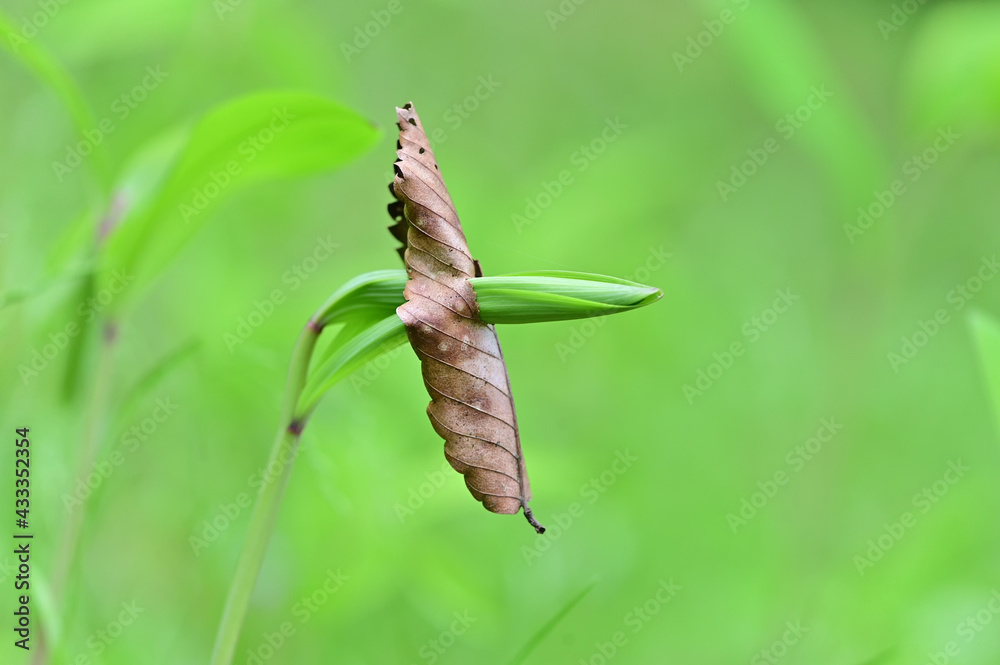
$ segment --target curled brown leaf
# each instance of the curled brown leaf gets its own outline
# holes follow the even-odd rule
[[[472,258],[459,220],[418,115],[410,103],[397,110],[399,133],[395,178],[389,189],[396,199],[387,207],[396,223],[389,230],[404,245],[400,250],[409,278],[404,293],[407,302],[396,309],[421,364],[424,382],[431,399],[427,412],[435,431],[445,440],[445,456],[455,470],[463,474],[470,493],[493,513],[516,514],[520,509],[539,534],[545,531],[529,511],[530,490],[507,371],[495,328],[481,320],[470,278],[481,275],[478,262]]]

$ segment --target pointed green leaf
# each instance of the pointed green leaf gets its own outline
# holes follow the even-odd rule
[[[306,417],[315,407],[323,395],[338,382],[360,367],[405,343],[407,339],[405,327],[397,315],[393,313],[377,323],[366,328],[357,334],[348,335],[347,341],[339,345],[336,351],[316,367],[310,369],[309,376],[298,405],[297,417]]]
[[[356,369],[403,344],[406,340],[405,328],[394,310],[404,302],[403,292],[408,277],[404,270],[385,270],[363,274],[351,280],[335,292],[316,313],[310,325],[325,330],[336,329],[334,338],[313,361],[297,414],[306,415],[312,411],[325,392]],[[608,276],[566,271],[542,271],[472,279],[482,320],[491,323],[523,323],[577,319],[629,311],[656,301],[663,295],[659,289]]]
[[[362,274],[347,282],[330,297],[317,313],[315,320],[320,328],[339,323],[346,323],[349,318],[358,317],[367,317],[377,321],[391,313],[404,302],[403,293],[407,279],[405,269],[376,271]]]
[[[662,297],[662,290],[610,276],[564,271],[540,271],[491,277],[473,278],[472,282],[483,321],[496,324],[531,323],[587,318],[628,311],[654,302]]]
[[[102,260],[103,279],[109,279],[113,271],[120,271],[133,279],[125,295],[131,298],[158,275],[174,256],[205,222],[218,202],[236,190],[267,179],[305,175],[335,169],[361,154],[375,144],[379,131],[360,115],[324,97],[304,92],[272,91],[242,97],[212,111],[194,126],[162,185],[145,205],[131,211],[108,241]],[[124,297],[112,305],[121,308]]]

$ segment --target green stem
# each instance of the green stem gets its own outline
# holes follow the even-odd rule
[[[253,590],[274,529],[307,416],[297,411],[299,399],[305,384],[311,358],[321,329],[311,321],[300,334],[293,353],[281,412],[280,427],[273,446],[268,464],[269,480],[258,496],[253,512],[245,544],[239,559],[217,635],[210,665],[229,665],[232,661]]]
[[[100,450],[114,371],[114,353],[117,330],[115,322],[109,320],[104,323],[94,383],[86,411],[84,432],[75,478],[86,478]],[[61,599],[76,554],[87,512],[88,502],[85,502],[70,513],[63,527],[56,561],[53,566],[51,580],[51,595],[53,599],[53,607],[62,607]],[[43,665],[49,662],[52,653],[44,623],[40,628],[38,644],[32,661],[33,665]],[[49,623],[56,623],[62,618],[55,615]]]

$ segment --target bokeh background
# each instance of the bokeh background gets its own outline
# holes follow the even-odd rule
[[[156,65],[168,74],[105,140],[113,173],[160,134],[240,95],[275,88],[298,88],[333,98],[383,128],[378,145],[339,170],[236,189],[149,289],[124,311],[98,463],[121,459],[89,499],[67,589],[56,598],[46,577],[59,555],[93,381],[96,335],[86,344],[76,397],[64,398],[66,353],[26,382],[18,369],[75,315],[77,274],[56,270],[73,229],[94,228],[106,207],[86,166],[58,181],[51,167],[79,137],[60,97],[7,50],[0,52],[0,293],[9,293],[0,312],[3,428],[32,427],[35,616],[53,628],[53,663],[206,663],[250,514],[231,506],[251,491],[272,442],[291,346],[310,313],[338,286],[361,271],[399,267],[385,209],[394,147],[394,106],[413,100],[429,132],[472,248],[488,275],[535,269],[574,269],[628,277],[663,288],[664,299],[649,308],[601,321],[501,327],[539,519],[551,530],[537,537],[522,518],[490,515],[468,495],[459,475],[443,469],[442,443],[429,426],[418,361],[407,348],[332,390],[309,425],[238,648],[239,663],[910,663],[995,663],[1000,653],[1000,462],[995,415],[1000,284],[994,264],[1000,242],[1000,6],[992,2],[517,2],[494,5],[432,0],[339,4],[179,0],[42,2],[5,0],[3,10],[16,32],[35,26],[31,44],[50,50],[100,118]],[[242,344],[226,344],[229,335],[276,289],[284,299]],[[136,445],[126,435],[153,415],[159,399],[177,407]],[[4,616],[13,608],[13,556],[0,555]],[[1,486],[7,516],[13,447],[4,443]],[[28,662],[7,631],[0,662]],[[320,238],[338,245],[328,259],[309,264]],[[304,265],[314,269],[297,282],[286,275]]]

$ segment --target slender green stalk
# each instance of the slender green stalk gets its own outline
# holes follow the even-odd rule
[[[280,427],[272,449],[268,465],[268,482],[258,496],[253,512],[245,544],[239,559],[218,632],[210,665],[228,665],[232,662],[249,603],[277,518],[298,449],[298,445],[307,414],[297,412],[298,402],[306,380],[310,362],[321,328],[310,321],[300,335],[294,349],[281,411]]]
[[[117,334],[116,323],[107,320],[104,325],[93,387],[86,411],[83,439],[75,478],[84,478],[91,468],[100,449],[106,419],[114,369],[114,353]],[[51,578],[51,592],[54,607],[58,608],[75,557],[86,516],[88,501],[70,513],[63,527],[56,561],[53,566]],[[43,665],[51,659],[51,647],[44,623],[39,630],[38,646],[32,659],[33,665]],[[50,624],[58,622],[61,618],[57,616],[51,619]]]

